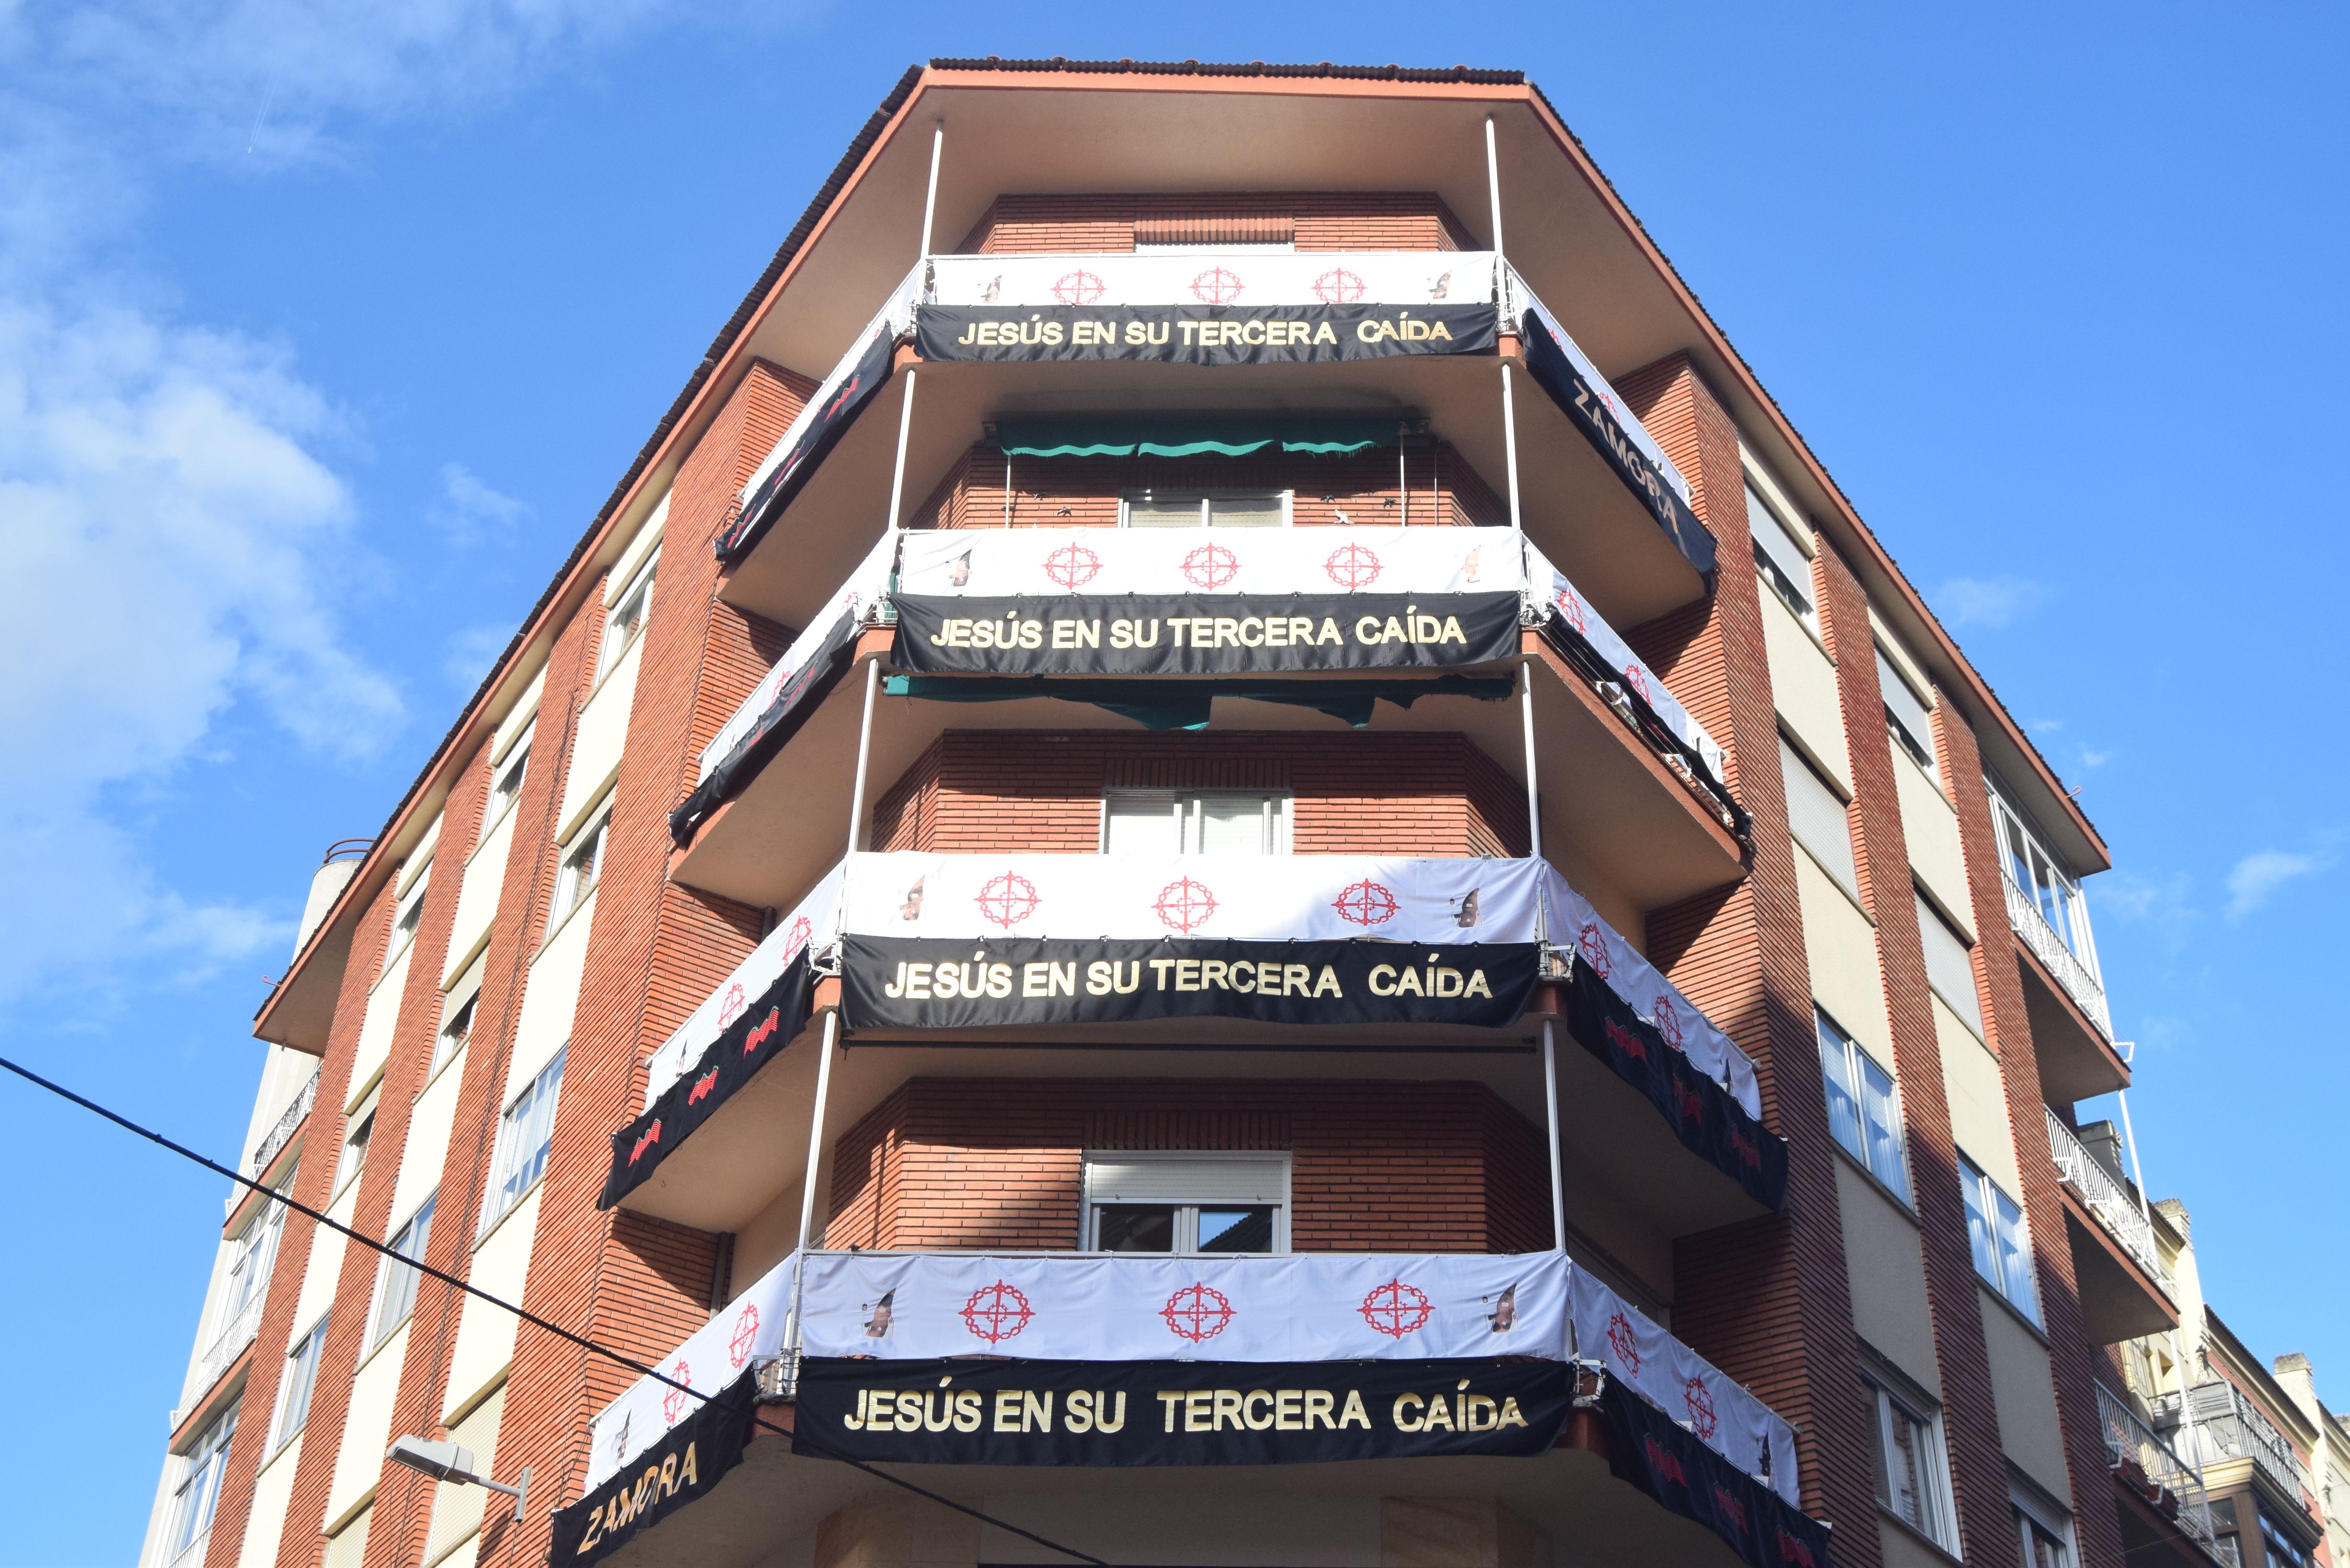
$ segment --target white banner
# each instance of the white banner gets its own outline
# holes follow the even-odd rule
[[[1255,251],[1225,253],[1184,251],[941,256],[932,259],[934,289],[927,302],[948,306],[1220,306],[1464,304],[1493,300],[1495,269],[1492,253],[1452,251],[1314,253]]]
[[[899,535],[886,532],[825,609],[818,612],[733,714],[700,755],[700,773],[703,776],[751,732],[793,676],[826,644],[843,615],[861,621],[874,619],[889,593]]]
[[[655,1364],[663,1375],[703,1396],[716,1396],[756,1362],[773,1358],[785,1348],[795,1268],[801,1255],[795,1251],[711,1318],[710,1323]],[[591,1448],[582,1493],[591,1491],[700,1407],[693,1396],[650,1377],[640,1377],[591,1421]]]
[[[1142,940],[1176,937],[1202,940],[1335,940],[1358,939],[1432,945],[1535,942],[1544,863],[1525,859],[1396,858],[1342,856],[945,855],[903,852],[853,857],[843,929],[858,935],[981,940],[1008,936]]]
[[[800,432],[827,407],[852,372],[874,336],[887,325],[900,336],[911,330],[921,295],[923,268],[919,263],[895,287],[888,300],[849,343],[840,358],[739,491],[741,498],[747,502],[798,439]]]
[[[907,594],[996,597],[1143,594],[1450,594],[1523,592],[1525,566],[1513,529],[1465,527],[1314,526],[1254,529],[968,529],[911,532],[905,536],[899,587]]]
[[[1530,597],[1559,616],[1586,641],[1658,714],[1680,740],[1702,758],[1718,784],[1726,780],[1725,755],[1721,748],[1669,691],[1659,677],[1646,665],[1576,590],[1571,582],[1530,543],[1525,545]]]
[[[754,1001],[767,991],[803,950],[829,949],[837,939],[844,867],[837,866],[806,896],[648,1060],[648,1082],[642,1108],[649,1111],[660,1095],[695,1065],[725,1028]]]
[[[1622,402],[1608,382],[1550,310],[1544,306],[1513,267],[1504,263],[1504,276],[1510,297],[1508,307],[1513,320],[1520,310],[1532,309],[1558,342],[1579,374],[1597,394],[1624,431],[1685,503],[1692,501],[1690,483],[1645,429],[1641,421]]]

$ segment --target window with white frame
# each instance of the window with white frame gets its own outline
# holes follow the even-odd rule
[[[1892,1377],[1864,1375],[1864,1394],[1875,1435],[1874,1454],[1877,1500],[1884,1509],[1947,1550],[1956,1551],[1939,1418],[1930,1404],[1909,1391],[1894,1392]]]
[[[182,1454],[180,1477],[174,1488],[165,1560],[172,1563],[192,1554],[192,1549],[205,1538],[212,1522],[237,1420],[239,1405],[233,1403],[201,1430]]]
[[[575,835],[564,852],[549,919],[549,929],[559,924],[592,893],[599,876],[608,836],[611,805],[608,799],[593,813],[586,825]]]
[[[1813,764],[1782,733],[1780,741],[1783,781],[1791,834],[1856,902],[1859,897],[1849,814],[1845,800]]]
[[[2297,1540],[2273,1519],[2269,1510],[2255,1503],[2259,1528],[2268,1568],[2308,1568],[2309,1555]]]
[[[1121,523],[1128,527],[1280,527],[1289,522],[1291,492],[1190,492],[1143,490],[1122,498]]]
[[[380,1087],[380,1080],[367,1094],[348,1117],[345,1137],[335,1180],[335,1189],[338,1194],[363,1170],[373,1130]]]
[[[273,1452],[296,1436],[306,1424],[330,1316],[324,1314],[289,1348],[280,1382],[279,1410],[271,1448]]]
[[[1286,1154],[1260,1152],[1088,1151],[1085,1157],[1084,1246],[1105,1252],[1180,1254],[1271,1254],[1289,1251],[1289,1158]]]
[[[519,798],[526,774],[535,730],[535,720],[514,742],[494,770],[490,806],[484,819],[483,836],[486,836],[515,805]]]
[[[432,868],[429,862],[418,870],[405,890],[399,897],[395,909],[392,932],[383,962],[386,971],[413,940],[421,925],[423,900]]]
[[[632,645],[645,625],[651,603],[659,554],[656,548],[634,572],[620,593],[611,600],[598,652],[596,680],[599,682]]]
[[[556,1103],[567,1045],[541,1071],[505,1110],[501,1123],[481,1229],[484,1231],[520,1201],[543,1172],[550,1146]]]
[[[1888,658],[1882,647],[1875,649],[1882,703],[1892,740],[1929,776],[1939,777],[1931,720],[1931,696],[1916,689],[1896,661]]]
[[[2080,885],[2047,848],[2027,816],[2012,805],[1997,784],[1986,781],[1998,828],[2002,864],[2008,877],[2027,898],[2069,950],[2095,976],[2097,966]]]
[[[1797,531],[1751,482],[1746,490],[1748,516],[1754,559],[1759,576],[1798,619],[1816,633],[1818,627],[1810,551],[1800,542]]]
[[[2024,1568],[2073,1568],[2069,1525],[2054,1510],[2012,1496],[2013,1519],[2021,1539]]]
[[[2021,1205],[1962,1153],[1958,1164],[1973,1260],[1979,1275],[2023,1315],[2037,1322],[2033,1256],[2026,1218]]]
[[[264,1198],[232,1241],[233,1253],[213,1328],[215,1336],[225,1332],[266,1288],[286,1212],[284,1204]],[[281,1193],[290,1190],[294,1172],[289,1169],[272,1190]]]
[[[487,951],[475,956],[453,985],[444,993],[442,1023],[437,1033],[427,1075],[428,1082],[469,1040],[474,1023]]]
[[[1823,1010],[1814,1005],[1815,1019],[1833,1137],[1888,1189],[1907,1201],[1909,1197],[1899,1101],[1894,1079]]]
[[[429,1240],[438,1194],[428,1197],[411,1217],[393,1233],[388,1244],[390,1255],[381,1258],[369,1346],[381,1344],[406,1320],[414,1305],[420,1274],[413,1265],[423,1258]]]
[[[1984,1033],[1979,993],[1976,986],[1970,945],[1924,895],[1913,888],[1928,977],[1932,990],[1981,1038]]]
[[[1242,856],[1285,854],[1290,850],[1290,801],[1285,792],[1237,790],[1180,791],[1135,789],[1107,792],[1103,806],[1101,846],[1104,854]]]

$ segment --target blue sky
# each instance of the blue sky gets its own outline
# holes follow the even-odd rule
[[[2334,1403],[2350,1407],[2350,1251],[2338,1158],[2345,1076],[2334,1006],[2350,836],[2343,737],[2316,713],[2342,615],[2332,544],[2342,533],[2341,452],[2345,121],[2340,11],[1857,7],[1211,5],[1174,11],[806,4],[688,11],[654,0],[325,6],[309,0],[157,0],[101,9],[0,1],[0,1048],[226,1158],[235,1156],[260,1052],[246,1033],[325,844],[375,830],[857,127],[908,63],[935,54],[1295,59],[1521,67],[1540,82],[2106,833],[2118,862],[2089,892],[2120,1032],[2139,1043],[2135,1113],[2153,1190],[2189,1203],[2207,1290],[2259,1352],[2308,1351]],[[0,1425],[0,1474],[41,1475],[46,1507],[16,1511],[0,1563],[121,1563],[135,1555],[220,1217],[221,1184],[21,1087],[0,1086],[28,1184],[5,1225],[25,1286],[0,1298],[0,1372],[52,1419]]]

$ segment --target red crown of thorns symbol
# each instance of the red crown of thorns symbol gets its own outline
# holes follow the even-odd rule
[[[1669,1045],[1680,1050],[1684,1044],[1683,1027],[1678,1010],[1669,997],[1660,996],[1656,1000],[1654,1022],[1659,1033]]]
[[[1336,585],[1351,592],[1368,587],[1380,574],[1383,566],[1376,554],[1361,545],[1350,542],[1335,550],[1324,562],[1326,572]]]
[[[723,999],[717,1021],[720,1028],[723,1028],[740,1014],[746,1003],[747,999],[743,986],[737,982],[730,985]]]
[[[1235,1314],[1226,1295],[1202,1283],[1193,1283],[1174,1293],[1159,1313],[1173,1334],[1197,1344],[1219,1334],[1227,1327]]]
[[[1241,278],[1235,274],[1221,266],[1214,266],[1196,275],[1190,286],[1196,298],[1209,305],[1227,305],[1238,298],[1244,286]]]
[[[788,963],[807,943],[812,934],[812,924],[807,917],[802,916],[795,919],[787,937],[783,956],[785,963]]]
[[[1397,1279],[1377,1287],[1367,1293],[1357,1310],[1375,1331],[1399,1340],[1424,1326],[1431,1315],[1432,1305],[1423,1292]]]
[[[1239,567],[1238,560],[1232,551],[1221,545],[1211,544],[1194,549],[1183,558],[1180,567],[1187,578],[1198,587],[1211,591],[1222,588],[1236,576]]]
[[[1653,693],[1644,667],[1636,662],[1627,667],[1625,672],[1629,684],[1645,701],[1653,703]]]
[[[679,1420],[683,1407],[689,1396],[684,1389],[671,1388],[661,1400],[664,1421],[673,1425]],[[671,1370],[670,1376],[680,1383],[690,1383],[692,1377],[689,1364],[681,1357]]]
[[[1319,275],[1312,285],[1313,292],[1324,302],[1333,304],[1347,304],[1360,301],[1366,291],[1365,281],[1357,275],[1341,266]]]
[[[760,1318],[755,1303],[746,1303],[738,1319],[729,1343],[730,1364],[733,1369],[740,1369],[752,1352],[759,1327]]]
[[[1685,1400],[1693,1430],[1701,1439],[1712,1439],[1718,1429],[1718,1414],[1711,1393],[1701,1379],[1692,1376],[1686,1381]]]
[[[1399,911],[1399,903],[1393,892],[1382,885],[1367,878],[1346,888],[1333,902],[1333,907],[1346,920],[1366,926],[1380,924],[1393,918]]]
[[[1102,563],[1095,553],[1077,544],[1067,544],[1047,555],[1044,563],[1044,571],[1050,580],[1065,588],[1073,590],[1091,581],[1102,569]]]
[[[971,1334],[992,1344],[1020,1334],[1035,1315],[1024,1292],[1001,1280],[973,1291],[959,1313]]]
[[[1188,934],[1204,922],[1217,909],[1218,903],[1211,888],[1185,876],[1161,888],[1152,907],[1154,912],[1166,926]]]
[[[1586,961],[1599,976],[1605,978],[1610,973],[1611,962],[1604,938],[1596,924],[1586,924],[1582,927],[1577,938],[1577,948]]]
[[[983,917],[1008,930],[1035,912],[1042,900],[1033,884],[1018,874],[1006,871],[986,882],[974,899]]]
[[[1076,306],[1091,305],[1098,301],[1107,290],[1102,278],[1087,270],[1079,269],[1062,275],[1054,285],[1051,291],[1056,299],[1065,305]]]
[[[1563,587],[1556,590],[1554,596],[1555,602],[1565,617],[1578,633],[1586,631],[1586,618],[1578,598],[1568,589]]]
[[[1611,1314],[1607,1334],[1610,1350],[1618,1363],[1629,1373],[1637,1376],[1640,1363],[1636,1336],[1632,1326],[1623,1313],[1617,1312]]]

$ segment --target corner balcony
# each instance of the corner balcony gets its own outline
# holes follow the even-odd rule
[[[2099,1383],[2096,1391],[2110,1468],[2126,1501],[2120,1519],[2127,1554],[2134,1559],[2181,1538],[2200,1551],[2201,1558],[2172,1549],[2175,1561],[2193,1568],[2203,1568],[2206,1563],[2225,1564],[2209,1504],[2209,1494],[2201,1472],[2184,1459],[2119,1397]]]
[[[1562,1253],[1193,1255],[804,1251],[791,1254],[658,1363],[670,1382],[642,1378],[592,1420],[585,1497],[556,1516],[554,1554],[585,1563],[624,1546],[714,1565],[754,1562],[877,1490],[837,1459],[923,1465],[923,1485],[1112,1561],[1152,1561],[1154,1518],[1210,1561],[1317,1561],[1367,1532],[1375,1556],[1383,1498],[1453,1495],[1498,1501],[1535,1530],[1623,1561],[1827,1564],[1825,1531],[1800,1512],[1793,1431],[1784,1420]],[[1305,1523],[1298,1546],[1265,1531],[1268,1511]]]
[[[2126,1188],[2093,1156],[2053,1109],[2044,1108],[2053,1158],[2058,1170],[2085,1324],[2095,1344],[2114,1344],[2178,1327],[2173,1274],[2160,1255],[2152,1224]]]
[[[2030,893],[2018,885],[2002,858],[2002,879],[2010,926],[2025,955],[2019,966],[2044,1093],[2049,1101],[2068,1104],[2127,1087],[2130,1070],[2115,1048],[2110,1012],[2102,984],[2040,911]]]
[[[2184,1408],[2179,1393],[2169,1393],[2153,1402],[2156,1428],[2168,1433],[2178,1452],[2208,1478],[2248,1461],[2250,1473],[2267,1487],[2278,1505],[2310,1512],[2300,1461],[2291,1443],[2268,1417],[2235,1385],[2221,1378],[2187,1389]],[[2224,1487],[2232,1483],[2221,1479],[2213,1484]]]

